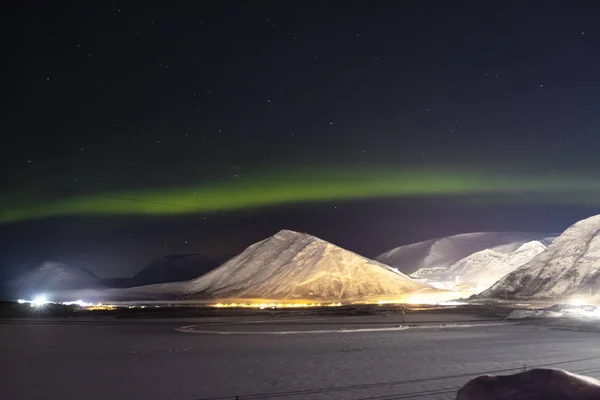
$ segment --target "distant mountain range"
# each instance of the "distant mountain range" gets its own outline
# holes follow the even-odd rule
[[[557,235],[542,233],[518,232],[474,232],[447,236],[402,246],[390,250],[376,257],[377,261],[394,267],[404,273],[409,275],[423,268],[447,268],[468,256],[483,250],[490,250],[504,254],[513,252],[526,242],[537,241],[544,245],[548,245]]]
[[[537,255],[545,250],[546,246],[538,241],[531,241],[523,244],[513,252],[503,253],[490,249],[483,250],[470,255],[462,259],[448,267],[437,267],[423,268],[410,275],[412,278],[423,279],[429,282],[446,282],[453,281],[457,284],[464,283],[469,283],[473,284],[480,290],[486,289],[504,276],[532,259]]]
[[[167,256],[156,259],[131,279],[112,283],[133,287],[122,289],[104,289],[111,282],[99,279],[90,272],[58,263],[46,262],[24,274],[15,281],[21,293],[53,292],[72,297],[78,294],[87,296],[117,300],[156,299],[232,299],[325,302],[356,302],[409,298],[417,294],[436,295],[441,293],[426,283],[456,279],[490,287],[476,297],[480,299],[561,299],[576,296],[600,296],[600,214],[575,223],[559,236],[536,233],[477,232],[435,239],[393,249],[372,260],[305,233],[284,230],[247,248],[240,254],[221,264],[222,259],[196,255]]]
[[[202,254],[189,254],[185,255],[171,255],[155,258],[143,269],[131,278],[132,286],[139,286],[178,281],[189,280],[203,275],[219,266],[229,259],[230,256]]]
[[[124,300],[139,299],[203,299],[263,301],[263,300],[317,302],[353,302],[406,299],[413,295],[437,295],[443,292],[417,282],[393,268],[349,251],[310,235],[287,230],[283,230],[272,236],[250,246],[240,254],[208,273],[192,280],[122,289],[113,289],[97,292],[76,293],[82,295]]]
[[[113,278],[101,279],[92,273],[80,267],[52,261],[46,261],[30,267],[9,282],[6,292],[11,296],[22,297],[30,297],[38,293],[78,289],[119,288],[128,288],[153,284],[188,280],[200,276],[217,267],[227,260],[229,256],[197,254],[160,256],[150,261],[148,265],[131,278]]]

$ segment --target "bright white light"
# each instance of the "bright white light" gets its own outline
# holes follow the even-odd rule
[[[574,306],[581,306],[585,305],[585,302],[581,299],[574,298],[570,300],[569,303],[570,304]]]
[[[468,303],[457,301],[443,301],[439,303],[443,305],[453,306],[464,305]]]
[[[23,299],[19,299],[17,301],[19,304],[23,304],[29,302]]]
[[[42,306],[48,303],[48,302],[47,298],[43,295],[39,295],[32,300],[31,303],[33,306],[38,307]]]
[[[82,300],[78,300],[74,301],[70,301],[61,303],[62,305],[66,305],[68,306],[72,305],[76,305],[80,307],[89,307],[93,305],[92,303],[88,303]]]

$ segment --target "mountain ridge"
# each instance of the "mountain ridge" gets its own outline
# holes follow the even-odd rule
[[[442,267],[446,268],[463,259],[477,252],[488,249],[494,250],[503,253],[513,252],[524,243],[536,240],[547,246],[559,234],[554,234],[530,232],[499,232],[487,231],[479,232],[464,233],[437,238],[394,248],[379,255],[375,259],[383,263],[397,268],[402,272],[409,275],[422,268]]]
[[[403,299],[415,295],[438,295],[444,292],[415,281],[391,267],[339,247],[312,235],[282,229],[272,236],[249,246],[242,252],[219,267],[198,278],[186,281],[112,290],[104,292],[120,298],[174,297],[184,299],[241,299],[252,301],[267,299],[276,301],[321,303],[326,302],[353,302]]]
[[[423,268],[410,275],[412,278],[425,279],[429,281],[448,282],[457,279],[461,282],[474,284],[480,290],[486,289],[507,274],[511,272],[532,259],[547,248],[544,244],[536,240],[522,244],[514,252],[504,253],[491,249],[486,249],[472,254],[460,260],[448,267],[437,267]]]
[[[560,298],[576,295],[597,296],[600,290],[600,214],[576,222],[568,228],[544,251],[527,263],[501,279],[491,287],[479,295],[480,298],[512,298],[527,299]]]

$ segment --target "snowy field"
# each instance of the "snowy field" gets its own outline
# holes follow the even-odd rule
[[[204,399],[208,398],[299,399],[454,399],[456,390],[472,376],[484,372],[507,373],[542,365],[594,376],[600,375],[599,333],[556,330],[528,325],[513,325],[490,320],[480,321],[468,315],[411,315],[406,316],[409,329],[398,329],[401,315],[350,317],[265,318],[163,319],[117,321],[110,319],[68,321],[12,321],[0,325],[0,398],[5,399],[32,398],[65,399]],[[191,333],[176,332],[182,326]],[[193,333],[206,330],[213,333]]]

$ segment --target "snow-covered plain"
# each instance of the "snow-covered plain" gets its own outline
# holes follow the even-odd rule
[[[220,396],[233,399],[237,396],[297,391],[270,397],[280,399],[370,399],[375,396],[404,395],[425,399],[454,399],[457,389],[473,377],[484,372],[516,369],[497,373],[504,374],[519,371],[525,363],[528,368],[543,365],[597,377],[600,370],[600,350],[597,345],[597,333],[554,330],[527,325],[494,325],[465,322],[465,326],[443,326],[438,324],[398,331],[280,335],[210,335],[178,333],[174,329],[179,326],[195,324],[218,329],[244,329],[284,330],[397,326],[400,320],[400,315],[385,316],[260,319],[148,320],[94,320],[66,323],[5,323],[0,328],[0,350],[3,361],[0,368],[0,386],[3,399],[32,398],[82,399],[90,400],[113,398],[142,399],[199,399]],[[405,316],[408,323],[420,319],[468,320],[474,317],[452,315],[409,315]]]

